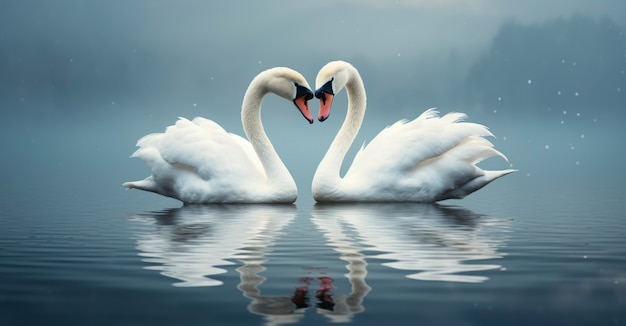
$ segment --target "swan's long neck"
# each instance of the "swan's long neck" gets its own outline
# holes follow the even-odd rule
[[[295,185],[294,181],[286,167],[281,160],[265,132],[261,119],[261,106],[264,96],[268,93],[263,80],[255,79],[250,85],[245,94],[242,106],[241,118],[244,131],[251,144],[259,158],[264,168],[267,178],[269,184],[278,186]]]
[[[341,127],[330,146],[326,154],[318,166],[314,176],[312,186],[313,194],[330,193],[337,188],[342,179],[340,175],[340,171],[342,163],[347,152],[351,146],[361,126],[364,117],[366,106],[366,96],[363,81],[355,68],[349,69],[350,75],[346,84],[346,88],[348,100],[348,107],[346,117]]]

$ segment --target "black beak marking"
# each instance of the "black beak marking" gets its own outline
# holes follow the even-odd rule
[[[295,83],[296,89],[296,95],[295,97],[296,99],[302,97],[302,96],[306,96],[306,101],[311,100],[314,96],[314,95],[311,90],[306,87],[302,86],[297,83]]]
[[[332,84],[334,78],[333,78],[327,82],[322,86],[315,91],[315,97],[319,99],[324,103],[326,102],[326,98],[325,93],[329,94],[334,95]]]

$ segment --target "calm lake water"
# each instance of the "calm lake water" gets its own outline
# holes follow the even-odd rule
[[[59,201],[60,205],[41,207],[28,201],[5,204],[0,222],[0,321],[2,325],[73,324],[181,324],[240,325],[298,323],[312,325],[339,322],[367,325],[420,323],[458,325],[493,324],[595,324],[622,324],[626,323],[626,229],[622,216],[626,208],[623,195],[603,189],[567,189],[559,194],[547,189],[532,193],[507,188],[505,178],[499,185],[461,201],[432,205],[408,204],[376,204],[316,205],[309,199],[300,199],[296,205],[226,205],[181,207],[172,201],[148,194],[123,191],[104,200]]]
[[[136,139],[146,131],[104,137],[115,122],[95,124],[52,125],[7,126],[14,140],[2,137],[6,153],[19,159],[3,161],[5,188],[0,203],[0,325],[172,325],[257,325],[351,323],[362,325],[400,324],[491,325],[615,325],[626,324],[626,196],[622,187],[624,176],[617,172],[626,160],[619,150],[622,128],[607,122],[592,129],[572,126],[526,137],[526,128],[491,121],[498,136],[496,144],[520,171],[499,180],[464,199],[431,205],[409,204],[371,204],[315,205],[308,190],[311,175],[325,147],[300,155],[290,155],[289,139],[275,137],[278,149],[297,179],[301,194],[295,205],[241,205],[181,206],[179,202],[150,193],[122,190],[121,182],[146,177],[147,170],[141,161],[128,159]],[[159,132],[165,124],[158,120],[144,129]],[[483,162],[498,168],[508,168],[506,162]],[[312,128],[303,138],[314,139],[319,131]],[[307,160],[311,166],[300,166],[294,160]],[[125,122],[118,122],[119,130],[129,130]]]

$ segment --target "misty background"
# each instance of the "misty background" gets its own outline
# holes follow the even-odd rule
[[[128,158],[137,140],[145,134],[162,131],[179,117],[202,116],[214,120],[229,131],[243,136],[239,112],[243,94],[250,80],[263,69],[285,65],[302,72],[313,89],[316,73],[328,60],[348,60],[362,73],[368,96],[368,109],[364,126],[353,147],[352,154],[383,128],[400,119],[413,119],[427,108],[437,107],[442,114],[452,111],[467,112],[470,121],[486,124],[496,136],[493,142],[519,172],[495,182],[482,191],[504,191],[524,185],[560,186],[565,183],[621,186],[626,178],[618,170],[626,164],[623,121],[626,109],[626,1],[612,0],[500,1],[496,0],[448,1],[233,1],[8,1],[0,2],[0,105],[3,115],[1,172],[5,185],[3,200],[8,202],[42,196],[65,199],[121,191],[121,182],[146,178],[150,173],[141,160]],[[266,131],[298,184],[300,196],[310,197],[310,182],[316,167],[345,116],[345,92],[337,97],[329,120],[308,125],[290,103],[269,95],[264,102],[263,117]],[[481,165],[486,168],[505,169],[510,164],[494,158]],[[120,196],[154,198],[158,195],[132,192]],[[319,103],[309,102],[315,115]]]

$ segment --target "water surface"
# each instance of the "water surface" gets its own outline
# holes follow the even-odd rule
[[[569,189],[555,196],[551,189],[533,193],[495,186],[464,200],[432,204],[358,204],[320,205],[305,197],[293,205],[232,205],[180,206],[177,202],[150,194],[122,191],[111,195],[108,200],[82,198],[80,203],[58,200],[58,205],[45,207],[15,202],[5,208],[0,224],[1,324],[168,324],[175,322],[190,324],[314,324],[340,322],[377,325],[392,320],[397,324],[413,324],[417,319],[426,323],[470,324],[620,324],[625,322],[626,284],[626,228],[623,221],[624,197],[606,189],[587,190]]]

